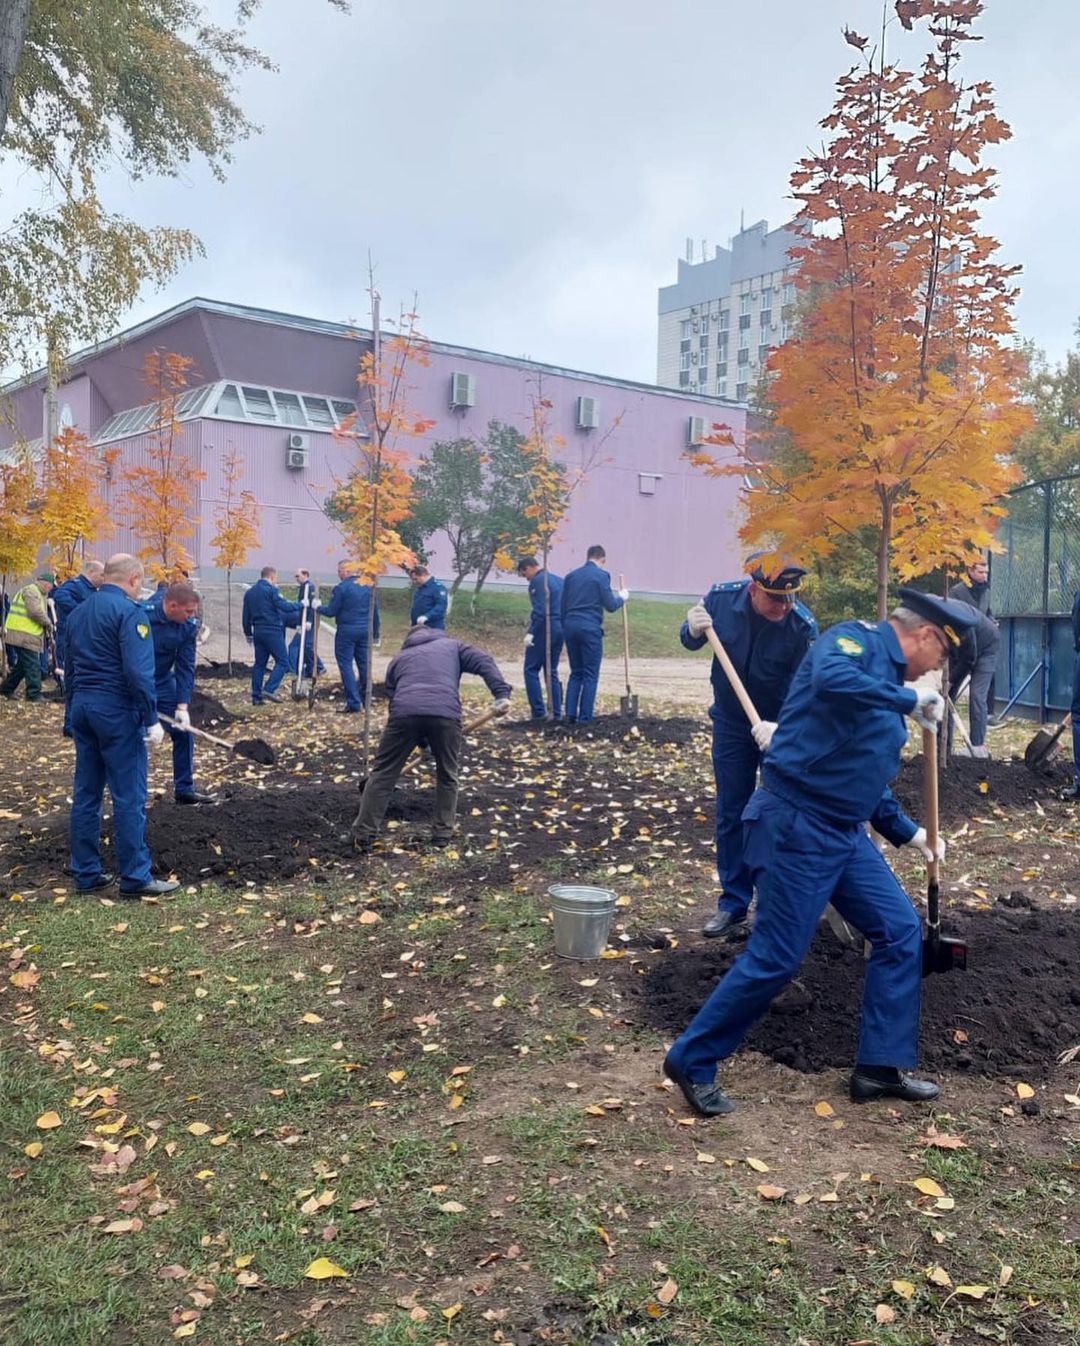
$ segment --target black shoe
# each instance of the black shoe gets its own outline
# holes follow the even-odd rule
[[[1061,791],[1060,796],[1061,800],[1070,800],[1074,801],[1080,799],[1080,784],[1073,784],[1072,786]]]
[[[452,845],[453,838],[448,837],[442,837],[432,836],[429,840],[429,844],[436,849],[445,849]]]
[[[162,896],[176,891],[180,887],[179,880],[162,880],[152,879],[135,889],[120,888],[120,895],[125,898],[137,899],[146,896]]]
[[[216,796],[209,793],[195,790],[190,792],[178,793],[175,796],[175,803],[179,805],[195,805],[216,802]]]
[[[276,693],[264,692],[263,695],[263,700],[271,702],[276,704],[281,702],[281,698]]]
[[[703,936],[707,938],[717,938],[722,937],[733,938],[746,933],[747,925],[747,918],[745,914],[739,915],[725,909],[718,909],[716,913],[707,921],[702,930]]]
[[[338,709],[337,714],[359,714],[363,707],[352,707],[346,706]]]
[[[736,1104],[718,1086],[715,1082],[703,1082],[693,1081],[671,1062],[670,1057],[666,1057],[662,1067],[663,1074],[681,1090],[689,1106],[700,1115],[707,1117],[729,1114],[735,1110]]]
[[[103,890],[111,886],[115,881],[115,874],[107,872],[103,872],[92,882],[84,886],[78,886],[76,890],[80,893],[90,893]]]
[[[898,1069],[890,1071],[887,1078],[878,1078],[885,1075],[884,1068],[871,1075],[857,1066],[850,1078],[850,1097],[857,1102],[864,1102],[887,1097],[913,1102],[928,1102],[937,1098],[940,1092],[939,1086],[931,1081],[919,1079]]]

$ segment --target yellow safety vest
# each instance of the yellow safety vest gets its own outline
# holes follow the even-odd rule
[[[5,627],[6,632],[20,631],[39,638],[44,630],[43,625],[32,617],[28,612],[25,597],[27,590],[32,587],[36,589],[36,585],[29,585],[18,591],[12,601]],[[45,600],[38,589],[43,605]]]

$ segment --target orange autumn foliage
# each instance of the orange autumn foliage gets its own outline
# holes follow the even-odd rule
[[[108,471],[119,452],[114,448],[101,452],[93,447],[86,436],[72,427],[65,427],[57,438],[44,452],[42,479],[45,494],[40,516],[41,529],[51,552],[52,566],[59,579],[66,579],[79,572],[81,555],[87,545],[111,535],[114,529],[104,491]]]
[[[214,522],[217,530],[211,541],[214,564],[230,573],[234,567],[243,565],[250,550],[259,545],[259,524],[261,520],[261,505],[251,490],[240,490],[243,458],[233,450],[223,457],[221,479],[223,495],[215,511]]]
[[[0,462],[0,576],[6,589],[7,580],[28,574],[34,568],[43,538],[40,516],[34,507],[36,492],[36,474],[33,460],[29,452],[17,449],[9,452],[6,461]]]
[[[874,551],[879,616],[885,616],[889,579],[904,580],[972,559],[991,545],[1006,491],[1021,478],[1008,456],[1030,419],[1018,396],[1022,357],[1009,347],[1017,269],[997,261],[998,242],[979,230],[981,204],[995,194],[995,171],[984,163],[985,151],[1011,134],[996,114],[990,83],[964,81],[959,58],[983,6],[980,0],[898,0],[896,11],[906,29],[926,21],[933,42],[918,73],[887,62],[883,48],[848,30],[845,40],[860,52],[860,63],[840,79],[833,111],[822,123],[830,138],[820,151],[800,160],[791,180],[804,242],[792,251],[802,316],[795,337],[774,351],[768,362],[768,427],[736,450],[738,464],[717,464],[698,454],[707,471],[752,473],[742,537],[748,544],[810,560],[829,557],[843,537],[869,538]]]

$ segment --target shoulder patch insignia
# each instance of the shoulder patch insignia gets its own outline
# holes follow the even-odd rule
[[[841,652],[850,656],[856,656],[861,655],[864,651],[864,647],[859,641],[847,636],[841,636],[837,638],[837,647]]]
[[[146,623],[139,622],[136,626],[136,630],[141,639],[145,639],[149,636],[150,628]]]

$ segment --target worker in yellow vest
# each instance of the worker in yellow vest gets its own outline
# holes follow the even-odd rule
[[[48,611],[47,600],[55,584],[55,575],[45,570],[15,594],[3,628],[3,641],[16,661],[0,687],[0,695],[12,700],[21,681],[26,680],[26,701],[36,702],[42,699],[41,656],[45,638],[53,635],[54,627]]]

